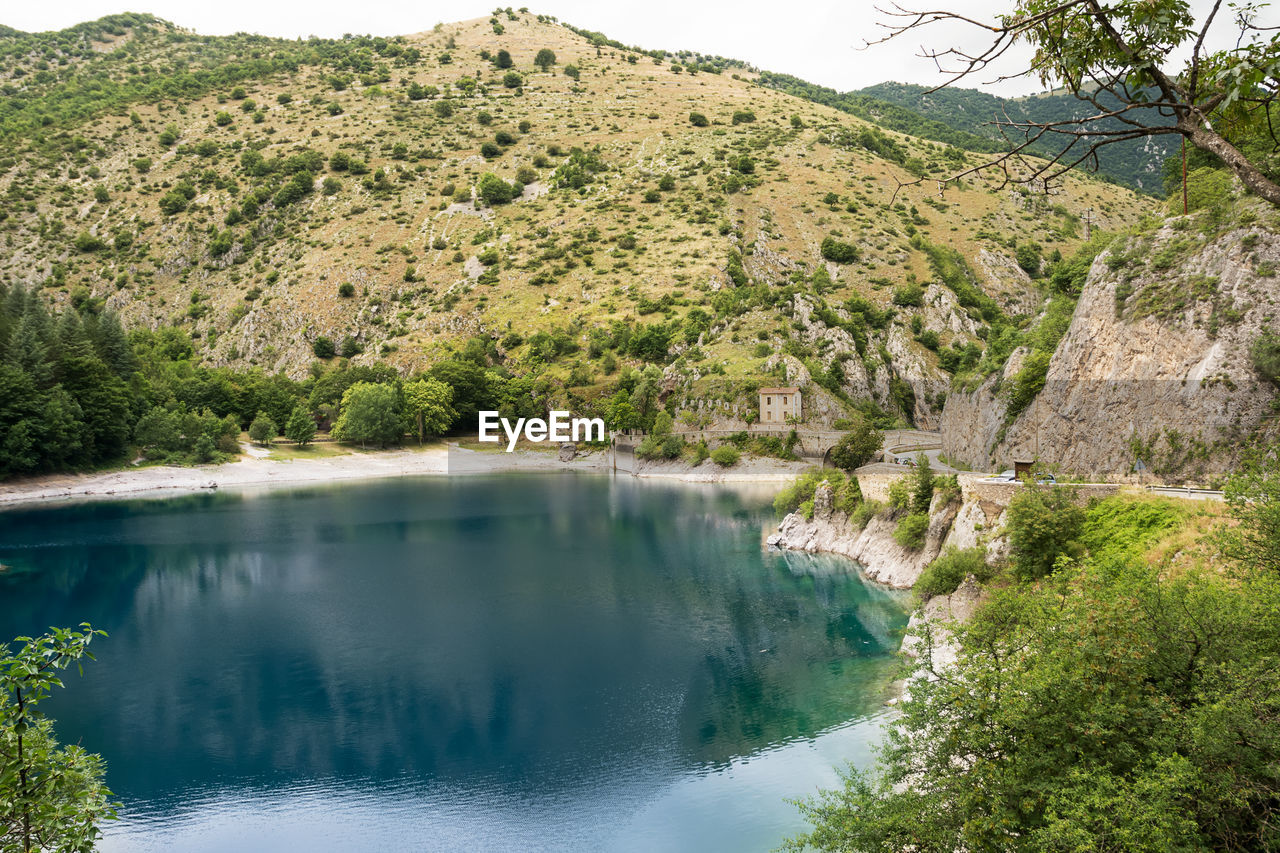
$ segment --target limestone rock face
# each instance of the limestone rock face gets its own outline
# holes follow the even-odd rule
[[[913,657],[920,657],[931,640],[933,662],[936,669],[947,668],[955,663],[959,649],[953,640],[949,625],[968,621],[984,600],[987,594],[973,576],[968,576],[955,591],[949,595],[933,596],[912,614],[902,645],[902,652]]]
[[[801,513],[794,512],[785,517],[776,532],[768,537],[767,544],[775,547],[812,552],[820,551],[841,554],[862,563],[869,578],[896,588],[911,588],[924,568],[940,553],[958,511],[954,503],[941,507],[936,496],[930,514],[930,522],[924,546],[918,550],[905,549],[892,538],[897,523],[893,518],[873,517],[861,531],[855,529],[846,514],[833,508],[833,492],[825,483],[815,491],[813,519],[807,521]]]
[[[1014,361],[970,392],[954,389],[948,396],[941,420],[944,453],[952,459],[979,469],[1004,470],[1018,457],[1036,458],[1066,473],[1088,478],[1124,480],[1132,470],[1136,451],[1149,469],[1172,481],[1193,480],[1228,469],[1267,417],[1277,390],[1255,371],[1249,352],[1264,329],[1280,327],[1280,274],[1280,238],[1258,226],[1243,227],[1207,242],[1174,220],[1161,231],[1103,252],[1091,269],[1068,330],[1054,352],[1041,395],[1005,428],[1007,403],[999,387],[1017,371]]]
[[[565,442],[560,445],[558,453],[558,458],[560,462],[571,462],[577,457],[577,449],[575,444],[571,442]]]

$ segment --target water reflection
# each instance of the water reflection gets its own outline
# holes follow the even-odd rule
[[[85,676],[51,706],[62,734],[107,757],[110,783],[134,814],[167,815],[202,790],[283,792],[321,780],[335,790],[409,785],[432,800],[496,790],[514,802],[555,799],[632,802],[628,816],[683,779],[728,772],[743,758],[808,738],[877,711],[904,619],[901,597],[865,582],[840,559],[761,552],[758,533],[768,505],[727,490],[654,485],[597,476],[399,480],[245,496],[225,494],[0,513],[0,561],[15,567],[0,579],[0,637],[89,620],[111,632]]]

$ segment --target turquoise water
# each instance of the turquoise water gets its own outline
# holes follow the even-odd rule
[[[46,705],[64,741],[78,741],[108,760],[108,782],[123,804],[120,821],[108,826],[104,849],[137,851],[558,850],[767,850],[803,826],[786,800],[836,782],[834,766],[865,762],[882,726],[884,692],[906,616],[902,597],[865,581],[842,559],[763,551],[759,539],[769,514],[768,497],[712,488],[567,474],[395,480],[302,489],[12,510],[0,519],[0,637],[89,620],[112,635],[95,646],[99,658]]]

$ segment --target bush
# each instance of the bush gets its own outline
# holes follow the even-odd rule
[[[580,71],[576,65],[568,64],[563,69],[565,75],[576,81],[580,78]]]
[[[515,71],[509,71],[503,76],[502,83],[505,88],[513,89],[521,87],[523,83],[522,75]]]
[[[480,152],[483,157],[487,159],[493,159],[502,155],[503,151],[496,143],[487,141],[481,145]]]
[[[1079,557],[1083,549],[1078,540],[1083,529],[1085,518],[1085,511],[1075,504],[1075,490],[1056,486],[1038,487],[1026,484],[1010,503],[1008,511],[1008,528],[1013,566],[1020,579],[1033,579],[1043,577],[1052,571],[1059,555]]]
[[[504,49],[500,49],[497,53],[494,62],[495,66],[500,69],[508,69],[513,67],[513,60],[509,52]]]
[[[850,515],[850,522],[856,530],[860,530],[864,529],[869,521],[881,511],[883,510],[884,506],[880,501],[862,501],[854,510]]]
[[[495,142],[499,145],[504,146],[508,146],[513,144],[515,140],[512,134],[508,131],[504,130],[500,130],[495,135]]]
[[[753,111],[747,110],[739,110],[732,113],[732,125],[738,125],[744,123],[750,123],[755,121],[756,117]]]
[[[711,459],[718,465],[722,467],[731,467],[737,464],[740,458],[740,453],[737,449],[730,445],[722,445],[711,452]]]
[[[929,523],[928,514],[923,512],[912,512],[902,518],[898,523],[893,535],[895,542],[905,548],[912,550],[919,550],[924,545]]]
[[[555,53],[547,47],[539,50],[534,59],[534,64],[545,72],[552,66],[556,64],[557,60]]]
[[[707,118],[704,114],[697,112],[691,112],[689,116],[689,120],[692,125],[696,127],[706,127],[710,124]]]
[[[895,288],[891,297],[893,304],[903,307],[923,307],[924,290],[919,284],[908,283]]]
[[[855,246],[837,240],[830,236],[826,236],[819,247],[822,257],[835,263],[846,264],[856,262],[860,254]]]
[[[260,411],[250,425],[248,432],[250,439],[255,443],[261,445],[269,445],[278,433],[278,428],[275,422],[264,412]]]
[[[968,575],[974,575],[980,582],[989,579],[991,573],[985,562],[985,550],[978,547],[960,550],[950,545],[942,554],[927,566],[915,584],[914,589],[921,597],[927,599],[936,595],[948,595],[954,592]]]
[[[490,206],[509,202],[515,197],[515,191],[513,186],[492,173],[484,173],[477,182],[476,191],[478,198]]]
[[[832,450],[830,458],[833,465],[846,471],[851,471],[866,464],[880,448],[883,442],[883,434],[867,418],[860,418],[850,433],[842,437]]]
[[[313,353],[317,358],[326,359],[334,357],[336,351],[334,343],[331,338],[324,336],[318,336],[313,343]]]
[[[1270,329],[1265,329],[1250,348],[1250,354],[1253,365],[1261,376],[1280,387],[1280,335]]]

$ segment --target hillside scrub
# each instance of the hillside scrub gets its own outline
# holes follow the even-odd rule
[[[840,787],[799,803],[814,829],[790,841],[786,850],[1004,849],[1017,851],[1082,850],[1264,850],[1275,846],[1276,756],[1280,754],[1280,674],[1280,588],[1274,562],[1280,539],[1271,504],[1248,499],[1232,506],[1240,525],[1219,530],[1225,541],[1253,543],[1206,568],[1177,567],[1148,559],[1151,544],[1178,531],[1178,516],[1189,511],[1171,501],[1120,496],[1093,504],[1079,534],[1091,550],[1057,559],[1053,578],[998,585],[968,622],[950,627],[959,656],[943,670],[934,660],[934,639],[927,632],[910,693],[902,702],[874,772],[847,772]],[[929,567],[916,589],[923,595],[945,594],[967,574],[980,572],[980,553],[948,552]],[[1231,478],[1228,494],[1258,496],[1280,493],[1280,463],[1272,457]]]

